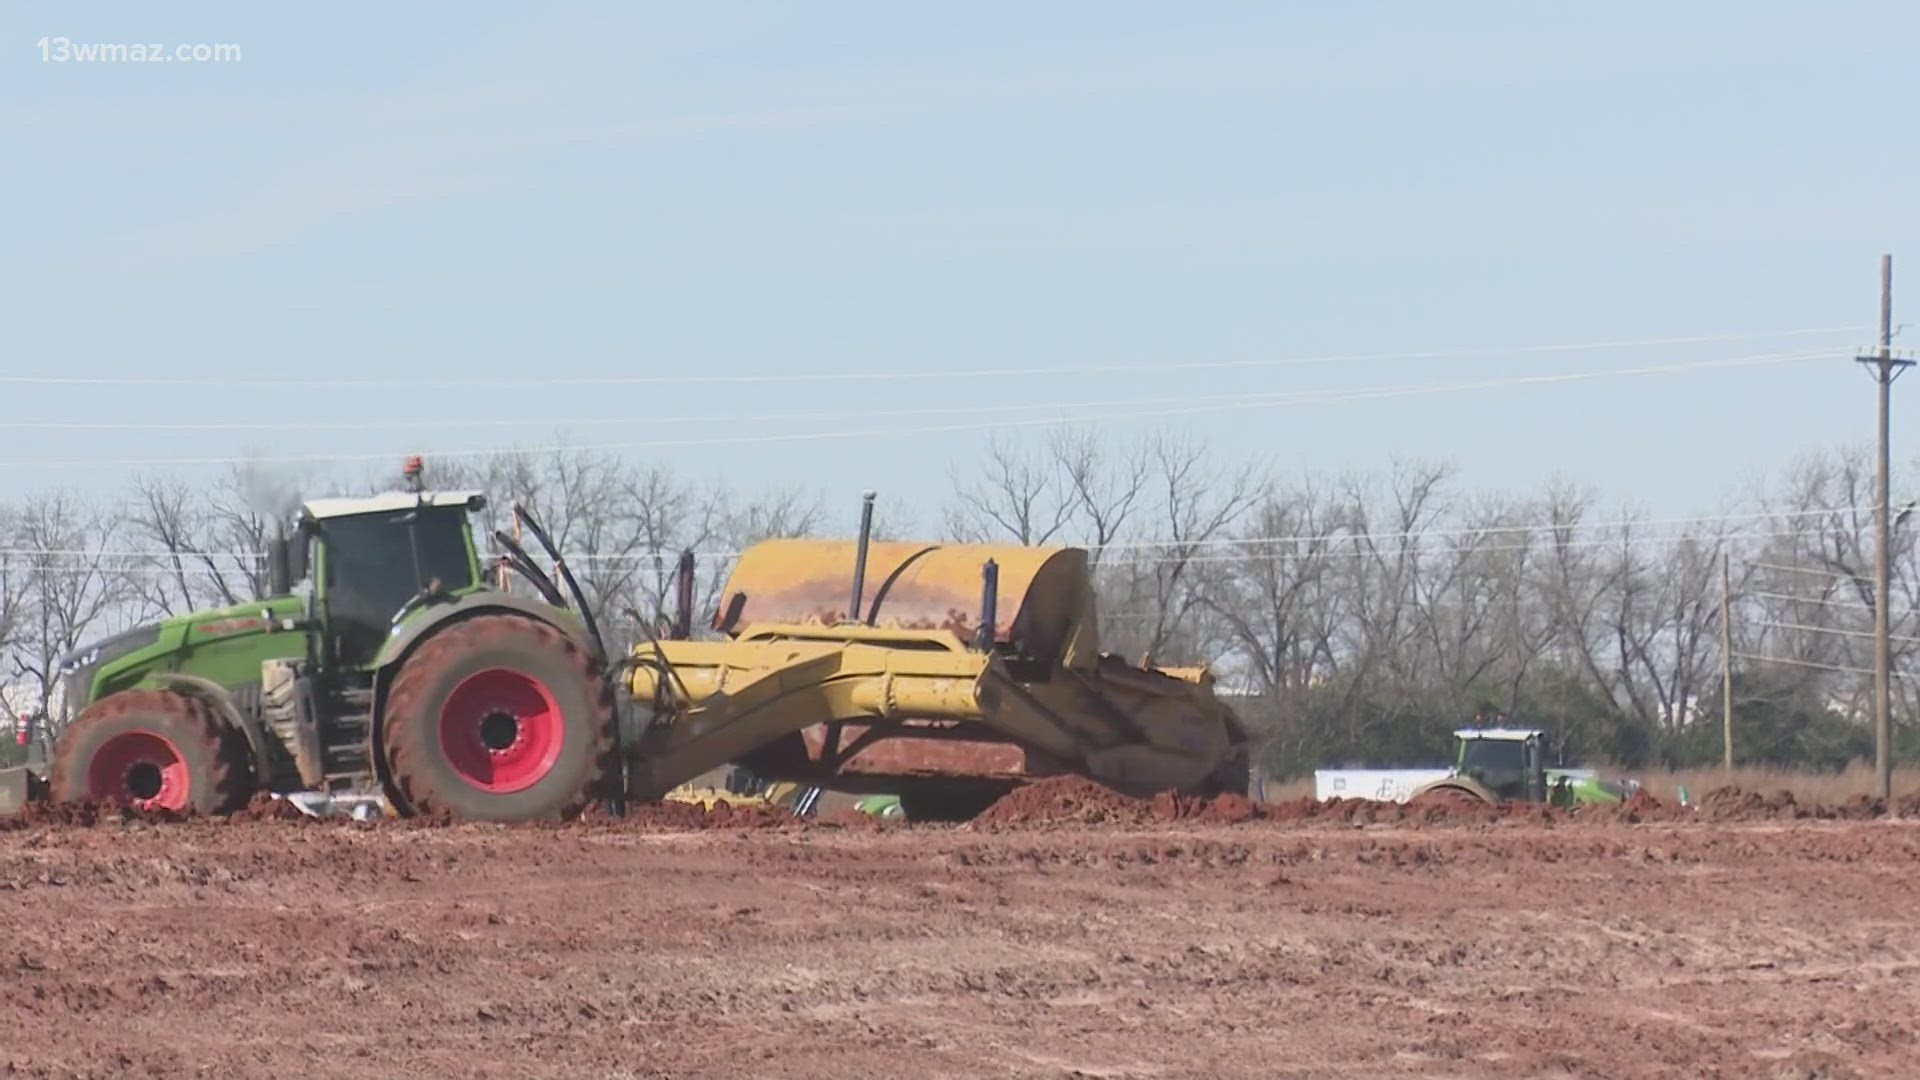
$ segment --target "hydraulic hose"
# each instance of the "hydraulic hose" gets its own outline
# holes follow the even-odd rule
[[[546,574],[532,561],[523,548],[508,534],[501,530],[495,530],[494,537],[506,554],[502,557],[508,566],[528,579],[548,602],[554,606],[563,608],[568,606],[564,595]]]
[[[608,659],[608,654],[596,620],[581,588],[546,531],[534,515],[521,504],[516,503],[513,508],[514,515],[534,536],[553,562],[560,576],[577,603],[577,609],[587,632],[594,652],[593,659],[596,667],[604,667]]]

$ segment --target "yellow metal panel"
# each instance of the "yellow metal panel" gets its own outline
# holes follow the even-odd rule
[[[744,597],[734,631],[758,623],[814,623],[827,625],[871,619],[875,626],[948,630],[970,642],[979,623],[983,563],[992,559],[998,566],[996,641],[1021,640],[1036,651],[1061,655],[1080,629],[1078,649],[1091,651],[1091,592],[1085,551],[1074,548],[884,542],[870,544],[860,620],[847,619],[857,545],[843,540],[773,540],[754,545],[740,556],[722,594],[721,611],[728,611],[736,593]]]

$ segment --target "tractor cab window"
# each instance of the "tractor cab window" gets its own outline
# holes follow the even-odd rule
[[[465,509],[460,507],[422,507],[401,513],[356,515],[329,520],[321,526],[325,555],[325,609],[337,660],[345,665],[371,662],[390,632],[393,616],[437,579],[440,589],[451,591],[470,587],[475,579],[466,541]]]
[[[1494,775],[1523,773],[1526,768],[1525,743],[1514,740],[1470,739],[1466,741],[1463,753],[1463,767],[1467,773]]]

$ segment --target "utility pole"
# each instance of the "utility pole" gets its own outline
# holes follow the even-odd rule
[[[1729,555],[1723,551],[1722,562],[1722,592],[1720,613],[1722,648],[1723,700],[1723,768],[1730,772],[1733,767],[1734,754],[1733,745],[1733,654],[1730,615],[1730,582]]]
[[[1894,358],[1891,351],[1892,256],[1886,253],[1881,260],[1880,336],[1877,354],[1857,357],[1858,361],[1872,366],[1878,389],[1878,441],[1876,495],[1876,550],[1874,615],[1876,734],[1876,763],[1879,797],[1889,803],[1892,797],[1892,751],[1890,669],[1891,665],[1889,604],[1890,592],[1890,394],[1892,383],[1913,360]]]

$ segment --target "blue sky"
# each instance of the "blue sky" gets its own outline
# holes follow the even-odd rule
[[[1871,435],[1871,383],[1844,358],[1871,336],[1880,252],[1892,251],[1920,311],[1920,237],[1911,60],[1920,8],[1897,3],[1431,4],[862,3],[219,5],[13,3],[0,12],[0,116],[9,240],[0,250],[1,375],[402,379],[334,387],[0,385],[0,421],[434,423],[418,430],[6,431],[0,498],[55,486],[109,492],[123,468],[21,463],[424,451],[524,445],[661,442],[885,430],[856,438],[640,448],[706,483],[810,487],[853,502],[866,486],[933,513],[951,466],[973,460],[987,433],[912,429],[1009,417],[862,418],[860,411],[1082,404],[1453,382],[1829,347],[1834,361],[1321,405],[1116,419],[1101,426],[1123,440],[1171,422],[1208,436],[1224,456],[1264,455],[1283,469],[1378,469],[1397,456],[1454,461],[1466,486],[1527,489],[1560,477],[1664,514],[1712,513],[1759,469]],[[462,378],[925,372],[1143,364],[1132,374],[871,381],[488,388]],[[1837,326],[1841,334],[1567,353],[1512,353],[1182,370],[1172,364],[1678,337],[1709,331]],[[237,43],[239,64],[115,65],[41,62],[43,36],[82,42]],[[1896,395],[1896,433],[1914,418],[1909,393]],[[201,477],[217,466],[153,467]]]

